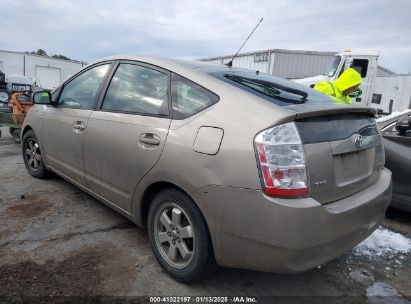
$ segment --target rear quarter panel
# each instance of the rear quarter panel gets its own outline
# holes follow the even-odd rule
[[[211,77],[193,72],[179,71],[181,75],[199,84],[220,96],[219,102],[199,113],[183,120],[172,120],[167,140],[161,156],[157,164],[142,180],[136,190],[132,211],[137,223],[141,225],[141,199],[146,189],[153,183],[163,181],[172,183],[183,189],[189,195],[201,188],[210,185],[221,185],[229,187],[235,187],[253,189],[261,189],[261,185],[255,155],[253,141],[256,134],[260,131],[282,121],[286,117],[293,116],[294,113],[252,96]],[[224,132],[219,151],[216,155],[211,155],[195,152],[193,146],[198,130],[201,126],[207,126],[221,128]],[[196,204],[207,218],[207,202],[200,202]]]

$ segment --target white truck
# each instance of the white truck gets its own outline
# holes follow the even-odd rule
[[[314,87],[318,83],[322,81],[332,81],[337,79],[345,69],[350,67],[355,69],[361,74],[362,80],[361,88],[362,92],[361,96],[353,99],[353,103],[365,106],[370,106],[377,109],[381,109],[385,113],[391,113],[395,111],[400,111],[411,108],[411,75],[390,74],[377,76],[379,53],[374,51],[363,52],[346,50],[346,51],[336,54],[333,60],[326,71],[325,75],[321,75],[302,79],[294,79],[294,81],[307,86]]]

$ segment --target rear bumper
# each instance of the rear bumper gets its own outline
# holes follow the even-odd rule
[[[222,266],[272,272],[291,273],[304,271],[331,260],[346,252],[371,234],[382,222],[386,209],[390,203],[392,190],[391,181],[391,171],[384,169],[379,172],[378,180],[371,186],[364,190],[351,196],[323,206],[312,198],[296,199],[283,199],[268,197],[262,191],[256,190],[217,186],[210,186],[203,188],[194,195],[194,199],[198,202],[209,226],[217,262]]]
[[[392,199],[391,204],[390,206],[407,212],[411,212],[411,196],[408,196],[403,194],[397,193],[393,191],[393,195]]]

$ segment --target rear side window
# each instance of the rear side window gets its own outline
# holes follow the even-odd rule
[[[183,119],[193,115],[210,106],[218,101],[219,97],[215,94],[187,79],[173,73],[171,80],[171,89],[173,116],[174,119]]]
[[[167,92],[168,86],[168,75],[153,69],[133,64],[120,64],[112,79],[103,102],[102,109],[111,111],[131,113],[147,115],[157,115],[164,116],[168,115],[168,96]]]

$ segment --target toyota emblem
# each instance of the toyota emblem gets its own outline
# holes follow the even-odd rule
[[[362,149],[364,146],[363,136],[359,135],[357,135],[354,138],[354,142],[356,147],[358,148],[356,149]]]

